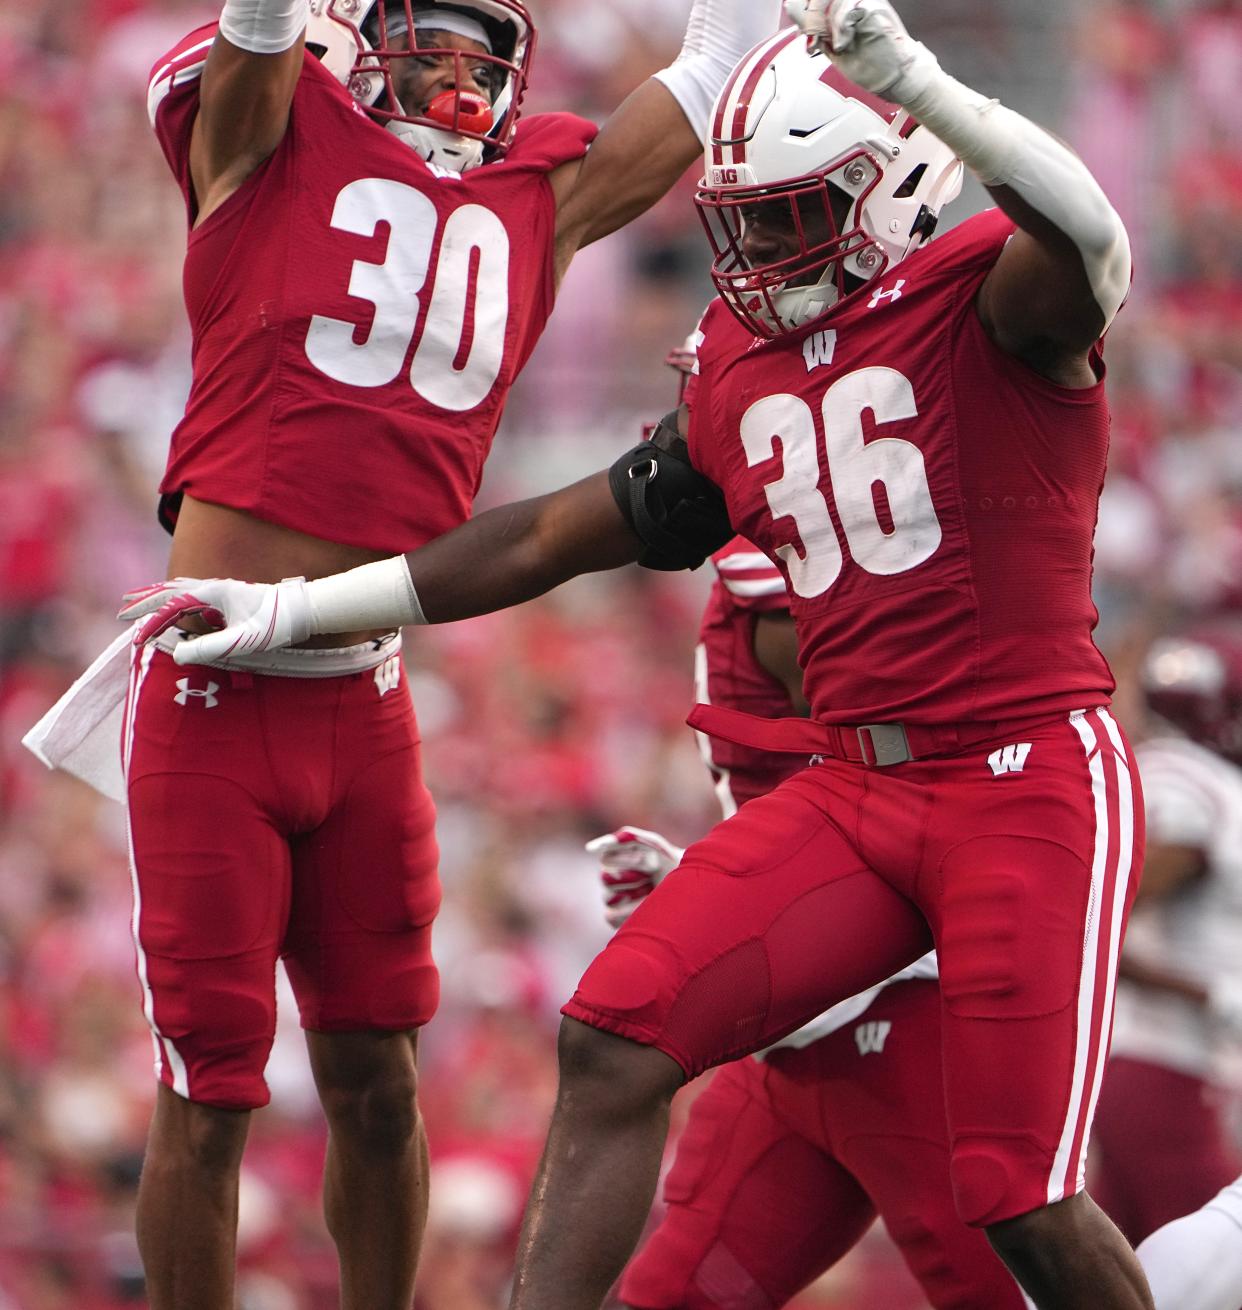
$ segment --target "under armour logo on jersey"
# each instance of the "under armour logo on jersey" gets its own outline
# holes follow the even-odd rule
[[[997,749],[987,757],[994,776],[998,776],[1005,773],[1021,773],[1032,747],[1032,743],[1018,743]]]
[[[807,372],[811,372],[818,367],[831,364],[835,353],[836,329],[829,329],[813,333],[804,340],[802,350]]]
[[[891,1021],[871,1021],[860,1024],[854,1029],[854,1037],[860,1056],[875,1053],[882,1053],[886,1041],[892,1027]]]
[[[891,289],[880,289],[876,291],[868,304],[868,308],[875,308],[884,300],[895,300],[900,298],[906,281],[904,278],[899,278]]]
[[[213,681],[208,682],[205,689],[195,688],[191,686],[188,678],[177,679],[176,685],[179,689],[173,698],[177,703],[184,706],[193,698],[203,699],[204,708],[214,708],[219,702],[215,693],[219,691],[219,684]]]
[[[381,697],[398,687],[400,683],[401,669],[400,657],[394,655],[375,668],[374,679],[378,693]]]

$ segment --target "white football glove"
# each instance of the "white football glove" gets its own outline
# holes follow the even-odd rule
[[[305,640],[313,630],[305,579],[288,579],[276,584],[247,583],[229,579],[176,579],[126,592],[117,618],[125,621],[148,617],[133,639],[138,646],[149,642],[190,615],[197,615],[220,630],[200,636],[184,638],[174,649],[174,659],[179,665],[226,662],[230,658],[293,645]]]
[[[1242,1040],[1242,979],[1235,977],[1225,976],[1209,986],[1207,999],[1208,1011],[1213,1020],[1227,1030],[1232,1037]]]
[[[903,106],[920,96],[940,67],[934,55],[921,43],[911,38],[889,0],[785,0],[785,13],[808,38],[812,47],[830,57],[846,78],[865,89]]]
[[[585,846],[587,853],[597,856],[600,865],[599,874],[605,908],[605,918],[611,927],[618,928],[631,915],[638,905],[681,860],[685,852],[657,833],[639,828],[626,826],[587,842]]]

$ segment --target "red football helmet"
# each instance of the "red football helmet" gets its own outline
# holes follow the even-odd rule
[[[1237,763],[1242,763],[1242,620],[1220,620],[1188,630],[1184,635],[1160,638],[1151,644],[1141,667],[1141,686],[1152,712],[1184,732],[1189,737]]]
[[[963,167],[949,148],[905,112],[849,83],[824,56],[809,53],[797,29],[787,29],[753,49],[740,62],[715,103],[706,146],[704,176],[695,199],[713,251],[712,277],[718,292],[735,316],[757,336],[772,338],[811,323],[883,273],[932,236],[940,210],[959,192]],[[775,222],[790,238],[775,244],[770,258],[747,246],[748,225]]]
[[[460,172],[502,154],[510,144],[520,111],[537,36],[531,18],[519,0],[352,0],[312,0],[306,44],[364,108],[431,163]],[[393,81],[394,64],[405,59],[442,58],[452,53],[460,76],[463,62],[489,64],[492,74],[489,98],[451,91],[440,94],[418,114],[403,107]],[[419,30],[438,29],[469,38],[487,52],[466,54],[419,43]]]

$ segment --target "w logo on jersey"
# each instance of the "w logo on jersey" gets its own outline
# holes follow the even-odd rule
[[[891,1021],[884,1020],[880,1021],[871,1021],[860,1024],[854,1029],[854,1037],[860,1056],[883,1052],[884,1046],[892,1027]]]
[[[999,748],[987,757],[994,776],[998,776],[1007,773],[1021,773],[1032,747],[1032,743],[1019,743]]]
[[[218,705],[218,699],[215,693],[219,691],[219,684],[209,680],[205,689],[195,688],[191,686],[188,678],[177,679],[176,685],[179,689],[174,697],[175,702],[184,707],[193,698],[202,699],[204,708],[210,709]]]
[[[399,656],[394,655],[375,668],[374,679],[379,696],[382,697],[399,686],[401,674],[401,664]]]
[[[807,372],[811,372],[818,367],[831,364],[835,353],[836,329],[830,329],[813,333],[804,340],[802,350]]]

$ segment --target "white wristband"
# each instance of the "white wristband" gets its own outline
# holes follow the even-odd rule
[[[694,0],[690,11],[682,50],[672,65],[654,74],[678,102],[696,134],[701,139],[706,137],[713,105],[734,67],[749,49],[777,31],[778,6],[773,0]]]
[[[986,186],[1006,185],[1074,242],[1082,256],[1084,268],[1107,327],[1128,293],[1131,267],[1129,242],[1123,223],[1103,191],[1083,162],[1055,137],[1017,113],[961,84],[937,67],[916,94],[901,97],[901,105],[956,153]]]
[[[305,583],[305,594],[310,614],[311,634],[361,631],[427,623],[404,556],[397,556]]]
[[[232,44],[251,53],[266,54],[280,53],[291,48],[307,25],[309,15],[308,0],[225,0],[219,23],[219,31]]]

